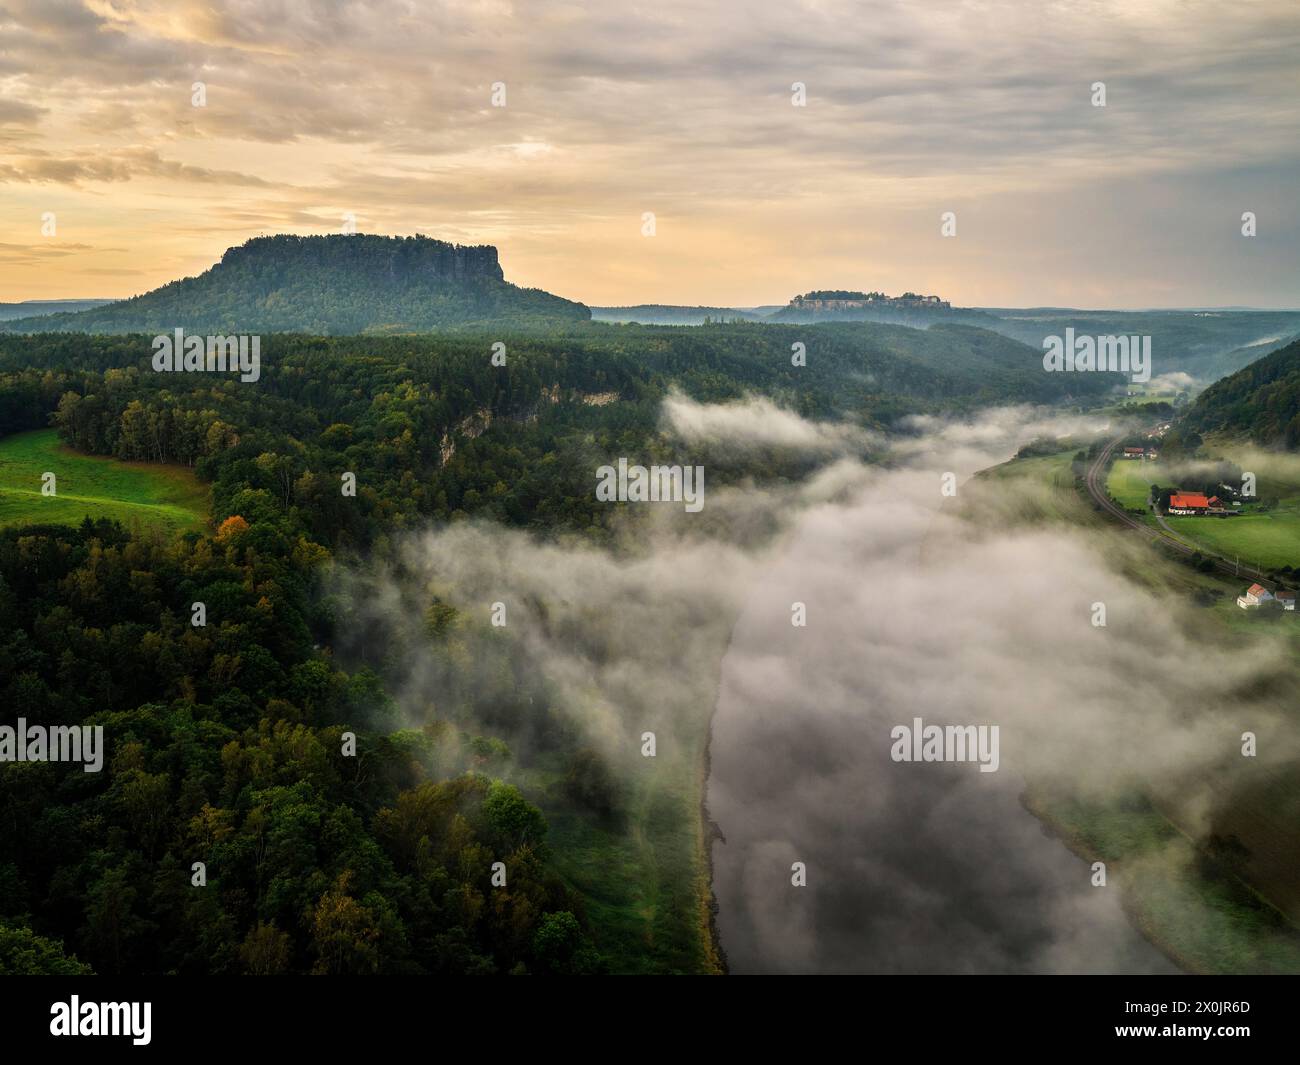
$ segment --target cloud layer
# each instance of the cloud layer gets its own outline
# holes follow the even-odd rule
[[[1300,20],[1289,0],[1232,8],[1202,0],[1083,0],[1046,6],[1024,0],[859,5],[843,0],[748,4],[744,16],[674,0],[654,5],[469,3],[144,0],[4,0],[0,5],[0,181],[6,186],[0,221],[13,240],[37,239],[43,211],[59,214],[61,239],[132,250],[92,252],[41,276],[2,271],[3,296],[125,295],[210,266],[227,246],[266,231],[336,232],[350,211],[364,230],[499,244],[509,278],[593,303],[766,304],[821,285],[941,292],[962,304],[1122,306],[1293,303],[1296,270],[1297,66]],[[109,293],[93,268],[121,267],[125,281]],[[939,237],[941,212],[958,212],[958,238]],[[1239,236],[1241,211],[1258,213],[1259,237]],[[657,213],[657,236],[639,235],[644,211]],[[1093,82],[1107,83],[1107,107],[1091,106]],[[807,107],[791,106],[793,83],[806,85]],[[506,107],[491,107],[492,85],[506,84]],[[191,106],[194,82],[206,85],[206,107]]]

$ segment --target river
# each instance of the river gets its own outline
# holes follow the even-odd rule
[[[1016,738],[1014,716],[1005,722],[1003,767],[984,774],[972,763],[892,761],[890,729],[920,716],[940,724],[959,721],[967,705],[988,706],[989,691],[1033,683],[1033,672],[1052,663],[1026,660],[1022,678],[989,661],[989,675],[958,646],[962,611],[979,614],[1002,580],[993,562],[950,559],[936,570],[921,567],[919,546],[934,512],[928,475],[895,475],[854,498],[810,511],[743,609],[724,660],[712,731],[707,810],[724,838],[711,846],[718,933],[733,973],[1137,973],[1178,971],[1126,920],[1117,887],[1092,887],[1090,866],[1056,839],[1018,801],[1024,784],[1004,752]],[[807,626],[792,625],[793,603],[804,603]],[[806,886],[794,886],[794,863],[804,863]],[[1037,714],[1068,713],[1068,708],[1044,704]]]

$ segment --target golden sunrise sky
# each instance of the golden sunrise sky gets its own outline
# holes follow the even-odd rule
[[[1293,0],[763,0],[759,2],[327,2],[323,0],[0,0],[0,300],[129,296],[210,267],[228,247],[263,233],[337,233],[351,211],[360,231],[496,244],[507,279],[596,305],[651,302],[745,306],[785,302],[797,292],[829,287],[936,292],[962,305],[1120,307],[1245,305],[1300,308],[1300,4]],[[940,236],[942,212],[957,213],[957,236]],[[1241,236],[1241,214],[1256,212],[1258,236]],[[791,106],[793,82],[806,83],[807,106]],[[492,83],[506,83],[506,107],[491,106]],[[1105,82],[1107,107],[1091,105],[1093,82]],[[191,105],[193,82],[206,84],[207,106]],[[640,234],[645,211],[656,213],[656,236]],[[41,234],[45,213],[55,214],[55,235]]]

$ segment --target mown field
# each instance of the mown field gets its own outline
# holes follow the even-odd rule
[[[1117,458],[1112,464],[1107,481],[1107,490],[1111,496],[1127,509],[1136,509],[1147,510],[1147,501],[1152,480],[1148,472],[1154,464],[1143,460],[1128,460]]]
[[[1170,528],[1182,539],[1232,559],[1238,556],[1242,564],[1265,569],[1300,566],[1300,509],[1293,512],[1246,513],[1232,518],[1196,517],[1171,517],[1167,519]]]
[[[61,445],[55,429],[16,434],[0,440],[0,525],[31,523],[79,524],[84,517],[116,519],[129,527],[154,527],[173,534],[199,527],[208,519],[209,491],[186,467],[130,462],[81,454]],[[42,495],[42,475],[48,471],[55,475],[55,496]]]

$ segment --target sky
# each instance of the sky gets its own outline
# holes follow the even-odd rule
[[[1300,307],[1300,7],[1292,0],[924,0],[602,3],[273,0],[0,0],[0,300],[130,296],[211,267],[228,247],[265,233],[340,233],[351,214],[359,231],[497,245],[507,279],[591,304],[766,305],[818,287],[935,293],[963,306]],[[1255,213],[1256,236],[1242,236],[1245,211]],[[956,214],[956,235],[942,235],[944,212]]]

